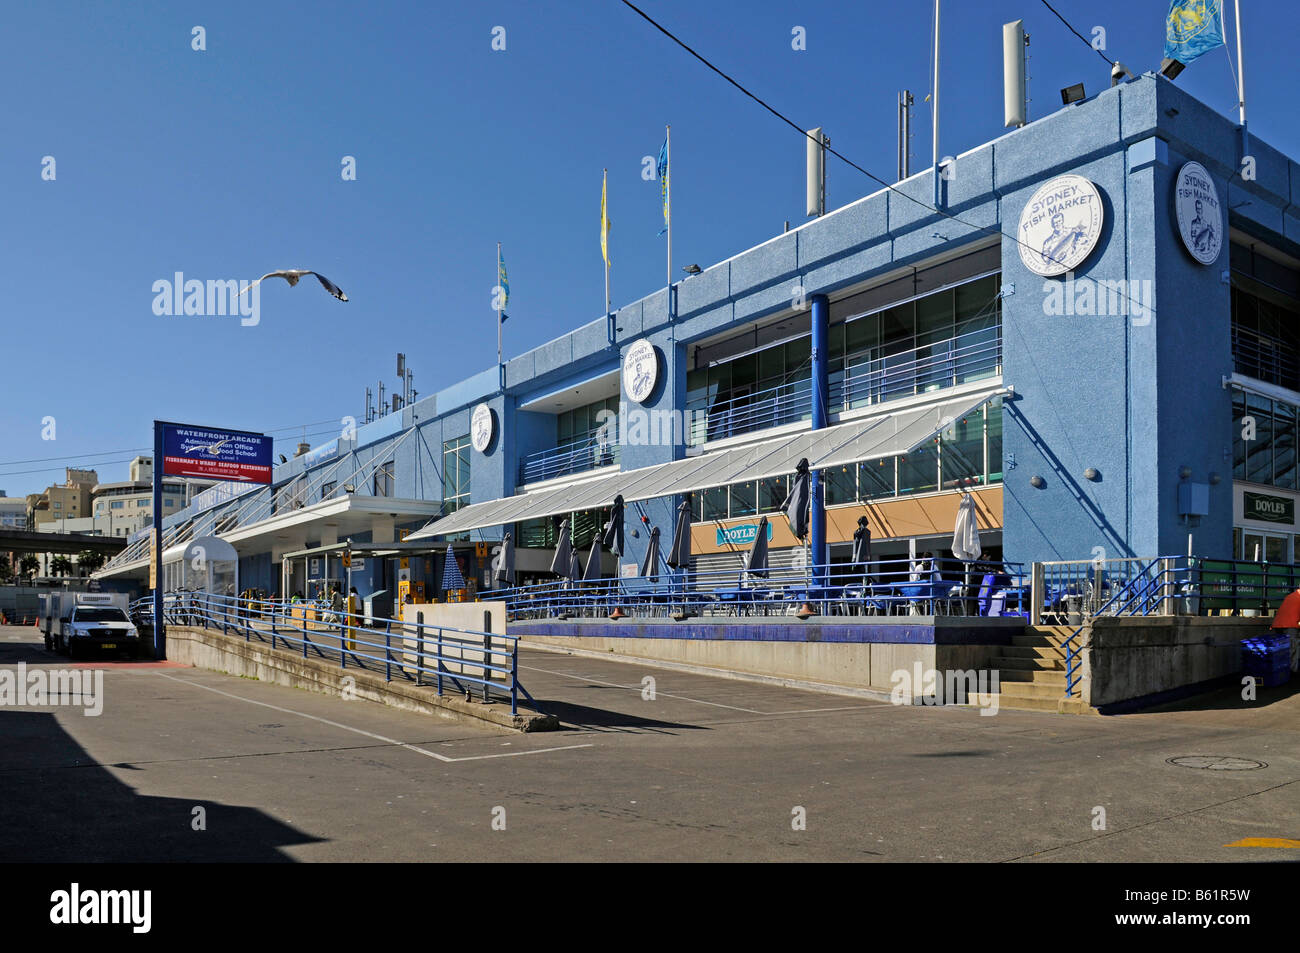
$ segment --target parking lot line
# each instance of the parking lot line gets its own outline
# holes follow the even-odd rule
[[[237,695],[192,681],[157,672],[157,676],[250,704],[297,716],[361,735],[412,751],[445,763],[491,759],[594,747],[591,743],[479,756],[451,757],[358,728],[310,714]]]

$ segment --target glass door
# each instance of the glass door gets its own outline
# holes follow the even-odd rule
[[[1241,534],[1242,543],[1240,552],[1236,554],[1237,558],[1249,561],[1262,561],[1287,564],[1291,562],[1291,537],[1287,535],[1266,533],[1244,529]]]

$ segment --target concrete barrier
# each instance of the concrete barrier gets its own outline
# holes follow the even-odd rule
[[[246,641],[241,635],[226,635],[215,629],[167,626],[167,652],[170,660],[220,672],[333,695],[354,697],[406,710],[430,714],[464,723],[485,724],[512,731],[532,732],[558,729],[561,725],[555,716],[527,712],[511,715],[508,704],[470,702],[458,696],[439,695],[426,684],[422,687],[404,679],[388,681],[382,675],[357,668],[341,669],[337,663],[321,658],[304,658],[294,651],[277,649],[257,640]]]
[[[1252,618],[1171,616],[1167,617],[1097,617],[1082,634],[1082,699],[1104,713],[1115,713],[1170,701],[1222,687],[1241,673],[1240,640],[1262,634],[1270,629],[1270,619]]]

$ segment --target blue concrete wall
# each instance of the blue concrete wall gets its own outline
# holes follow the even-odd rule
[[[1201,267],[1183,250],[1172,211],[1173,178],[1182,162],[1196,158],[1214,175],[1234,226],[1295,253],[1300,235],[1300,164],[1253,140],[1257,179],[1241,179],[1237,134],[1231,121],[1166,80],[1147,75],[1044,118],[956,158],[955,177],[941,183],[947,217],[930,210],[932,173],[925,172],[760,244],[676,284],[617,310],[613,345],[603,315],[506,363],[504,394],[494,366],[357,432],[357,459],[387,450],[407,426],[419,431],[396,451],[396,495],[440,500],[442,441],[468,433],[471,406],[486,399],[498,415],[500,434],[487,453],[472,455],[472,499],[477,503],[515,492],[519,457],[554,445],[555,417],[517,407],[560,386],[613,369],[630,343],[646,337],[661,350],[663,381],[643,409],[683,409],[689,344],[790,310],[796,292],[834,294],[905,267],[988,241],[1001,242],[1004,284],[1015,291],[1003,300],[1004,382],[1017,391],[1004,416],[1004,550],[1018,560],[1091,558],[1181,552],[1192,528],[1202,555],[1225,555],[1231,539],[1230,402],[1219,381],[1231,370],[1226,246],[1219,264]],[[1043,306],[1054,286],[1023,268],[1016,243],[998,232],[1015,232],[1024,201],[1047,179],[1065,173],[1079,173],[1097,183],[1107,218],[1100,242],[1075,279],[1152,282],[1150,320],[1125,315],[1053,316]],[[1178,471],[1187,465],[1198,483],[1218,474],[1209,516],[1189,528],[1177,514]],[[625,446],[622,466],[631,469],[679,458],[682,446]],[[677,500],[660,500],[646,506],[667,544]],[[293,476],[304,464],[293,460],[275,470],[277,481]],[[629,542],[628,562],[644,553],[645,533]],[[1101,475],[1093,482],[1082,475],[1091,466]],[[1046,481],[1042,490],[1029,485],[1035,474]]]

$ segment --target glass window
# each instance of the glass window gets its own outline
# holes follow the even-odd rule
[[[1247,442],[1247,480],[1258,483],[1271,484],[1273,477],[1272,461],[1273,443],[1271,405],[1271,400],[1253,395],[1247,395],[1247,414],[1255,420],[1255,439]]]
[[[736,517],[754,515],[757,511],[757,483],[747,481],[730,486],[730,517]]]
[[[958,420],[941,434],[940,456],[944,488],[959,488],[983,482],[985,472],[984,459],[984,413],[982,408]]]
[[[699,494],[702,498],[702,512],[701,519],[708,521],[727,518],[728,492],[728,487],[717,487],[708,489]]]
[[[953,292],[949,290],[920,299],[916,304],[916,332],[918,343],[924,344],[952,337],[953,331]]]
[[[1246,476],[1246,464],[1248,445],[1243,436],[1245,429],[1244,419],[1247,413],[1244,394],[1237,392],[1233,401],[1233,417],[1232,424],[1234,457],[1233,462],[1233,478],[1239,480],[1244,480]]]
[[[393,471],[393,461],[387,461],[376,468],[372,483],[372,494],[377,497],[387,497],[392,495]]]
[[[444,513],[451,513],[470,502],[470,437],[466,435],[443,443],[443,493]]]
[[[824,490],[824,502],[828,506],[855,502],[857,498],[857,474],[858,466],[850,464],[828,468],[821,471]]]
[[[989,483],[1001,483],[1003,479],[1003,418],[1002,399],[998,397],[986,406],[987,456],[987,478]]]
[[[938,481],[937,455],[932,445],[926,445],[904,456],[898,457],[898,476],[899,494],[905,494],[931,492],[937,489]]]
[[[1274,403],[1273,439],[1274,443],[1274,485],[1282,488],[1297,489],[1296,452],[1296,409],[1279,401]]]
[[[768,513],[780,510],[788,494],[788,477],[784,476],[775,477],[758,481],[758,505],[760,513]]]
[[[895,495],[895,472],[896,458],[890,457],[879,460],[866,461],[859,464],[859,491],[861,500],[867,500]]]

